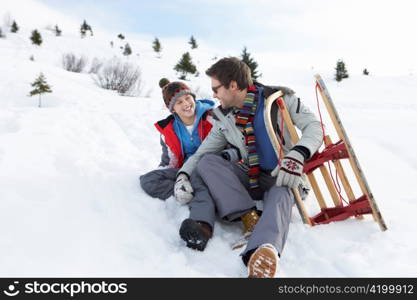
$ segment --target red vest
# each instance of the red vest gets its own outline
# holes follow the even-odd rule
[[[163,135],[165,139],[165,143],[167,146],[176,157],[178,161],[176,168],[181,168],[184,162],[184,156],[182,152],[181,144],[175,132],[173,125],[174,119],[175,121],[173,114],[164,119],[159,121],[154,124],[158,131]],[[199,122],[198,127],[198,134],[202,141],[206,138],[210,131],[212,127],[211,122],[207,118],[208,115],[212,113],[210,109],[209,111],[205,112]]]

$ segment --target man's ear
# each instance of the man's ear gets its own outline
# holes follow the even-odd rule
[[[229,85],[229,89],[234,90],[238,90],[238,86],[236,81],[234,80],[232,80]]]

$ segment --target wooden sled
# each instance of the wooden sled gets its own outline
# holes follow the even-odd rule
[[[306,174],[312,188],[321,210],[317,215],[310,217],[307,212],[298,189],[292,189],[297,207],[304,223],[313,226],[332,222],[345,220],[351,217],[355,217],[358,219],[363,219],[363,215],[372,214],[374,219],[378,224],[381,230],[385,231],[387,227],[383,219],[358,160],[328,91],[323,81],[319,75],[315,75],[316,82],[316,86],[326,107],[339,139],[335,144],[327,134],[324,138],[324,149],[314,154],[310,159],[305,162],[303,173]],[[283,93],[279,91],[269,96],[266,100],[264,114],[267,125],[268,134],[273,140],[273,146],[281,162],[282,159],[282,148],[274,130],[272,124],[270,111],[273,103],[277,101],[278,107],[278,112],[283,118],[286,126],[290,133],[292,144],[296,144],[299,138],[283,99]],[[356,180],[360,188],[362,195],[358,197],[355,196],[348,177],[340,161],[347,158],[353,171]],[[333,203],[331,207],[327,205],[314,173],[318,169],[323,177],[325,184]],[[348,200],[346,205],[341,199],[341,189],[332,178],[326,163],[333,164],[339,177]],[[280,132],[284,132],[282,128]]]

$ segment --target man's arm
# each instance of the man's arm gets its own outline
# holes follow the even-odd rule
[[[318,150],[321,145],[323,141],[323,134],[320,121],[316,118],[315,114],[296,97],[295,94],[285,95],[284,98],[286,105],[292,120],[295,126],[302,131],[302,135],[300,139],[293,147],[301,146],[307,148],[311,154],[306,159],[310,157]]]

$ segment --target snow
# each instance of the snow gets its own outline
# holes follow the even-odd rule
[[[190,50],[186,42],[175,39],[162,41],[162,58],[157,58],[151,47],[152,39],[127,38],[124,42],[93,27],[95,36],[80,39],[77,29],[66,29],[69,24],[81,24],[82,20],[68,20],[62,26],[63,36],[56,37],[41,24],[18,22],[21,30],[16,34],[6,32],[7,38],[0,40],[0,277],[132,276],[137,277],[246,277],[246,271],[239,256],[240,250],[231,250],[231,244],[240,237],[241,226],[217,220],[213,238],[203,253],[186,248],[178,233],[179,225],[188,215],[188,209],[178,204],[172,197],[166,201],[152,198],[141,191],[137,177],[157,167],[160,156],[159,135],[153,126],[154,122],[166,116],[158,85],[159,78],[166,77],[175,80],[174,65],[185,51],[190,51],[201,75],[186,83],[199,90],[199,97],[210,97],[210,83],[203,71],[214,62],[213,57],[222,55],[202,42],[196,50]],[[350,277],[417,276],[417,243],[414,237],[417,227],[415,212],[417,208],[417,159],[414,131],[417,127],[416,76],[388,76],[351,74],[349,79],[336,83],[332,78],[333,70],[312,70],[300,65],[282,68],[264,63],[262,82],[291,86],[309,107],[316,111],[313,73],[320,72],[330,91],[389,230],[383,233],[369,215],[362,222],[355,219],[310,228],[303,224],[295,207],[286,245],[280,261],[278,277]],[[94,57],[106,59],[116,56],[122,57],[120,47],[127,42],[132,46],[133,55],[126,59],[141,66],[144,87],[140,97],[124,97],[98,87],[88,73],[73,73],[65,71],[60,65],[62,54],[71,52],[87,57],[90,63]],[[41,71],[54,92],[42,97],[43,108],[37,108],[37,97],[28,97],[31,83]],[[45,42],[40,47],[30,44],[29,35],[36,24]],[[0,10],[0,18],[8,10],[14,18],[23,12],[10,0]],[[60,15],[37,2],[26,0],[31,9],[55,16]],[[319,210],[313,196],[306,203],[311,216]],[[36,61],[28,60],[32,54]],[[109,47],[112,39],[115,47]]]

